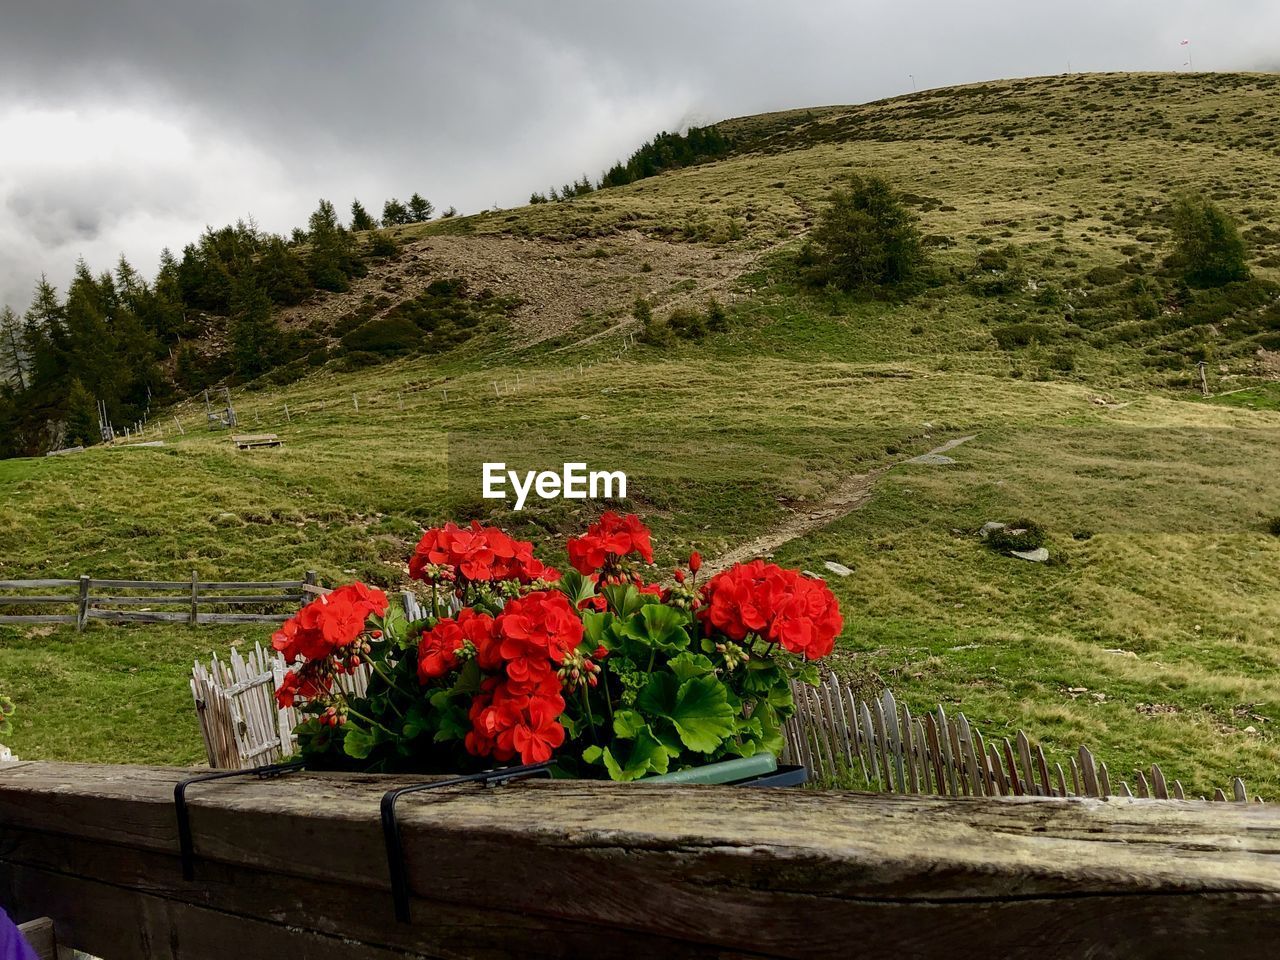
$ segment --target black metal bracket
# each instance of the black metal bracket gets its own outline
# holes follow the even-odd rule
[[[184,881],[192,881],[194,877],[194,851],[185,791],[193,784],[217,780],[253,776],[261,780],[271,779],[304,769],[304,761],[294,761],[288,763],[265,765],[243,770],[227,771],[199,775],[185,779],[175,785],[174,794],[175,811],[177,818],[182,874]]]
[[[399,826],[396,816],[396,804],[400,797],[410,793],[472,783],[494,786],[518,779],[552,776],[550,762],[497,769],[474,774],[417,784],[388,791],[381,800],[381,817],[387,856],[392,897],[397,921],[410,924],[410,895]]]

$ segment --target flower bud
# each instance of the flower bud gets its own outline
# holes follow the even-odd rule
[[[688,564],[689,569],[696,575],[700,569],[702,564],[702,559],[700,555],[697,551],[692,551],[689,557]]]
[[[587,679],[588,684],[593,688],[598,685],[598,678],[595,674],[591,674]]]
[[[383,631],[379,629],[376,629],[371,632],[371,637],[375,640],[383,638]]]
[[[676,582],[683,585],[686,579],[683,570],[676,568],[673,573],[674,578]]]

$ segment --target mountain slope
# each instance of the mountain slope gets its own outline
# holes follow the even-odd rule
[[[307,568],[399,586],[420,523],[491,514],[479,495],[479,460],[503,460],[524,470],[574,460],[629,472],[631,505],[652,522],[664,567],[687,542],[715,557],[818,513],[821,527],[777,548],[779,558],[818,572],[831,559],[855,570],[831,581],[848,615],[838,668],[885,679],[914,710],[955,703],[983,727],[1019,726],[1065,753],[1085,741],[1115,769],[1152,760],[1196,791],[1241,772],[1261,794],[1280,794],[1280,752],[1263,717],[1279,698],[1280,541],[1265,530],[1280,501],[1272,309],[1280,212],[1276,77],[1115,75],[1014,81],[922,93],[881,103],[727,121],[735,155],[572,200],[404,228],[401,257],[377,269],[353,297],[321,296],[289,315],[289,323],[329,326],[363,305],[389,312],[429,282],[457,277],[523,301],[503,324],[441,355],[322,371],[286,386],[236,392],[242,426],[282,433],[285,448],[246,456],[203,427],[199,403],[176,408],[187,433],[156,417],[167,446],[0,464],[0,577],[64,574],[292,576]],[[159,629],[42,635],[0,630],[0,678],[27,717],[12,745],[21,755],[190,761],[200,749],[182,685],[190,658],[266,632]],[[918,210],[940,278],[904,302],[859,299],[799,285],[789,260],[831,187],[852,172],[884,172]],[[1257,280],[1227,296],[1200,291],[1167,302],[1168,202],[1184,186],[1201,186],[1241,219]],[[713,294],[728,308],[728,331],[660,348],[635,340],[634,298],[650,296],[659,316]],[[975,534],[983,522],[1028,517],[1047,529],[1052,563],[1033,565],[993,554]],[[587,514],[558,502],[500,518],[549,553]],[[871,473],[880,479],[858,511],[826,517],[832,493]],[[895,464],[952,438],[971,435],[949,465]],[[1208,377],[1221,402],[1200,400],[1195,362],[1209,357]]]

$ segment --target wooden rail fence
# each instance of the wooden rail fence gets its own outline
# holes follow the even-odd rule
[[[194,856],[191,880],[182,879],[174,785],[194,772],[170,768],[19,762],[0,769],[0,900],[18,921],[50,916],[58,944],[110,958],[236,960],[549,957],[562,958],[822,957],[901,958],[1256,957],[1272,956],[1280,913],[1280,810],[1271,805],[1016,797],[962,799],[838,792],[559,781],[457,786],[406,797],[397,808],[412,924],[395,920],[379,805],[385,791],[429,778],[300,773],[274,779],[243,778],[196,784],[186,792]]]
[[[296,606],[324,591],[312,571],[301,580],[261,581],[202,581],[194,570],[189,581],[151,581],[95,578],[85,575],[75,579],[44,579],[0,580],[0,610],[17,608],[26,611],[18,614],[0,613],[0,624],[73,624],[81,631],[92,620],[116,623],[187,623],[191,625],[266,622],[282,619],[279,613],[241,612],[246,608]],[[71,608],[65,612],[50,612],[50,608]],[[158,610],[154,607],[182,608]],[[49,593],[50,589],[68,592]]]

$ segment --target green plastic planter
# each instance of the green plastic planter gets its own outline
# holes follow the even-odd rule
[[[778,768],[776,757],[772,753],[762,752],[746,758],[737,758],[685,769],[663,775],[644,778],[641,782],[648,783],[718,784],[735,783],[775,772]]]

